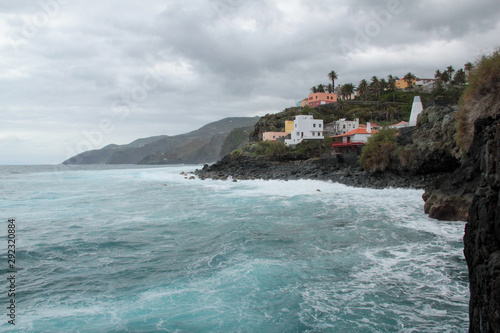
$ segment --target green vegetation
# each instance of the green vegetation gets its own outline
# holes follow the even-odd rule
[[[398,151],[395,140],[397,129],[389,128],[383,128],[371,136],[368,140],[359,158],[360,165],[367,171],[371,172],[384,171],[388,169],[399,160]]]
[[[500,49],[496,49],[491,55],[483,55],[474,65],[466,64],[466,70],[469,69],[469,83],[461,98],[457,115],[457,142],[463,155],[467,152],[473,140],[474,130],[474,122],[478,119],[500,114]]]
[[[258,156],[269,156],[275,158],[280,158],[284,156],[288,151],[288,147],[282,142],[261,141],[254,144],[254,154]]]

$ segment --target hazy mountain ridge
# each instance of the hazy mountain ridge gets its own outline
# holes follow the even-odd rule
[[[218,121],[207,124],[196,130],[188,133],[172,136],[164,135],[138,139],[126,145],[121,145],[111,144],[97,150],[87,151],[72,157],[63,162],[63,164],[174,164],[205,163],[214,162],[220,158],[221,148],[229,134],[235,129],[251,127],[261,118],[258,117],[232,117],[222,119]]]

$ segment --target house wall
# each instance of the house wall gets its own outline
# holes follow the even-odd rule
[[[372,135],[370,134],[354,134],[352,138],[351,137],[351,141],[356,142],[367,142],[368,138]]]
[[[339,121],[334,122],[333,127],[333,131],[334,135],[337,135],[344,134],[352,130],[359,128],[359,118],[357,118],[353,121],[348,121],[344,119],[340,119]]]
[[[400,80],[396,81],[396,85],[395,83],[396,88],[404,90],[405,89],[409,87],[408,83],[403,79],[398,79]],[[412,80],[414,86],[417,80]]]
[[[332,103],[337,102],[337,94],[331,93],[312,93],[311,95],[310,93],[306,104],[312,107],[315,107],[319,105],[328,104]]]
[[[288,145],[293,144],[297,144],[301,142],[305,139],[324,139],[323,132],[323,120],[321,119],[319,120],[313,119],[313,116],[305,115],[299,115],[295,118],[293,131],[291,133],[291,139],[284,141]]]
[[[279,138],[287,136],[290,133],[282,132],[264,132],[263,135],[263,141],[275,141]]]
[[[285,132],[290,133],[294,130],[294,121],[285,121]]]

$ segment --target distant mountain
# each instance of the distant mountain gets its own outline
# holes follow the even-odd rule
[[[119,145],[111,144],[100,149],[83,152],[63,162],[63,164],[194,164],[215,162],[220,158],[222,146],[232,146],[239,147],[241,142],[235,143],[227,142],[227,139],[232,140],[230,134],[235,130],[248,132],[260,118],[256,117],[231,117],[207,124],[199,129],[188,133],[174,136],[158,136],[139,139],[125,145]]]

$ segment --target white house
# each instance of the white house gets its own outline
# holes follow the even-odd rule
[[[324,139],[323,132],[323,120],[314,120],[313,116],[307,115],[298,115],[295,117],[293,130],[291,133],[291,139],[286,139],[285,143],[287,146],[299,144],[301,142],[305,139]]]
[[[344,147],[356,145],[364,145],[372,134],[376,133],[376,131],[372,130],[370,123],[367,123],[366,128],[358,128],[344,134],[334,136],[331,138],[337,138],[333,144],[332,142],[332,147]],[[339,138],[342,141],[338,141]]]
[[[359,118],[357,118],[353,121],[349,121],[344,118],[337,120],[333,124],[333,134],[337,135],[342,134],[344,134],[352,130],[359,128]]]

